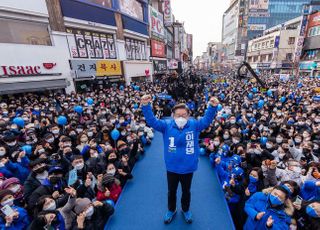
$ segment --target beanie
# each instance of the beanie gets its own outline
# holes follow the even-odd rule
[[[77,215],[78,215],[85,210],[85,208],[89,207],[87,206],[91,204],[91,201],[87,198],[78,198],[76,201],[76,203],[74,207],[74,210]]]

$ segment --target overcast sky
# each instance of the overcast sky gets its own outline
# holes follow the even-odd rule
[[[208,42],[217,42],[221,41],[222,21],[222,16],[224,12],[230,4],[230,0],[196,0],[198,1],[190,0],[171,0],[172,7],[173,13],[176,19],[181,22],[185,22],[185,28],[187,33],[193,34],[193,43],[194,59],[197,55],[201,55],[205,51]]]

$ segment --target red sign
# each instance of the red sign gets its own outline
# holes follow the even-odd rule
[[[6,75],[7,76],[14,76],[27,75],[25,76],[32,75],[37,75],[42,74],[42,67],[40,66],[17,66],[11,65],[13,66],[2,65],[0,68],[0,76]],[[42,65],[45,69],[49,70],[56,66],[56,63],[43,63]]]
[[[320,25],[320,12],[316,12],[318,13],[315,13],[309,16],[309,20],[308,27],[309,28]]]
[[[162,42],[157,41],[155,40],[151,40],[151,56],[154,57],[164,57],[162,58],[166,57],[165,48],[165,44]]]

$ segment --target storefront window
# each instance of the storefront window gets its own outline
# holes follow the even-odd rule
[[[128,60],[146,60],[146,51],[145,42],[143,41],[133,39],[129,38],[126,38],[125,41],[126,55]]]
[[[17,20],[0,18],[0,43],[9,43],[22,44],[39,45],[43,45],[50,46],[52,45],[50,37],[48,30],[48,24],[42,23],[33,22]]]
[[[86,1],[90,2],[100,5],[104,7],[111,8],[112,6],[111,0],[88,0]]]
[[[140,20],[143,21],[143,8],[140,2],[136,0],[119,0],[119,3],[121,12],[122,12]]]

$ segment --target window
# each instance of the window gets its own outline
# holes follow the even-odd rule
[[[253,61],[254,62],[258,62],[258,57],[260,56],[254,56]]]
[[[265,47],[265,42],[262,42],[262,49],[266,48]]]
[[[289,37],[288,41],[288,45],[294,45],[295,43],[295,37]]]
[[[260,49],[261,45],[261,43],[258,43],[258,49]]]
[[[33,22],[17,20],[0,18],[0,43],[10,43],[21,44],[40,45],[44,45],[51,46],[52,45],[50,37],[48,30],[48,24],[44,23]]]
[[[269,48],[269,43],[271,42],[267,41],[266,44],[266,48]]]
[[[111,0],[86,0],[88,1],[102,6],[110,8],[112,7]]]
[[[268,61],[271,61],[272,59],[272,54],[269,54],[268,57]]]
[[[273,48],[274,46],[274,40],[271,40],[270,43],[270,47]]]
[[[284,60],[288,61],[292,61],[293,55],[292,53],[287,53],[286,55],[286,59]]]
[[[309,37],[313,36],[317,36],[320,35],[320,26],[317,26],[310,28],[308,34]]]
[[[146,60],[147,57],[146,52],[145,42],[143,41],[133,39],[129,38],[125,38],[125,43],[126,55],[128,60]]]

